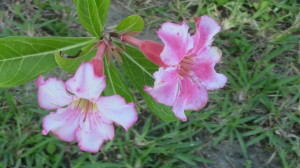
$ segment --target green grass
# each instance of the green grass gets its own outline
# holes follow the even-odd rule
[[[250,151],[254,146],[259,146],[267,153],[274,154],[274,157],[269,157],[262,166],[269,166],[274,162],[278,163],[277,167],[294,168],[300,164],[300,70],[299,44],[300,35],[300,22],[299,5],[296,0],[284,1],[239,1],[217,0],[218,1],[176,0],[159,2],[155,1],[130,0],[125,4],[145,18],[147,26],[156,30],[163,21],[171,21],[180,23],[183,18],[192,25],[194,16],[207,14],[215,18],[222,24],[223,30],[216,38],[215,43],[223,52],[223,62],[217,66],[218,72],[225,73],[229,80],[225,88],[221,90],[211,92],[209,104],[201,111],[192,113],[188,122],[184,123],[179,121],[168,123],[159,120],[148,111],[143,109],[138,122],[127,133],[118,126],[115,139],[106,143],[98,154],[90,154],[79,151],[76,143],[67,143],[57,140],[53,135],[41,136],[41,120],[48,112],[38,107],[36,100],[36,88],[31,84],[10,89],[0,89],[0,167],[46,167],[166,167],[190,167],[209,166],[215,164],[210,158],[203,154],[206,147],[211,145],[219,148],[223,142],[238,143],[245,160],[244,167],[253,167],[254,160],[251,160]],[[10,4],[11,10],[0,12],[0,36],[19,35],[27,35],[42,36],[46,35],[61,36],[83,36],[84,32],[72,14],[76,10],[65,6],[59,1],[44,2],[35,0],[28,6],[34,6],[37,12],[28,12],[22,4]]]

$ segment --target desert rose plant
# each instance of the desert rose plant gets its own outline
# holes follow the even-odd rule
[[[78,17],[83,27],[90,33],[92,37],[7,37],[0,39],[0,88],[14,87],[36,79],[37,87],[38,103],[41,108],[52,111],[42,119],[42,134],[46,135],[50,132],[59,139],[69,142],[77,141],[79,148],[83,151],[95,153],[99,151],[103,143],[114,138],[114,125],[121,126],[127,131],[138,119],[138,113],[135,98],[129,89],[128,83],[138,90],[149,108],[156,116],[165,121],[172,121],[177,120],[188,121],[186,110],[196,111],[203,108],[208,100],[208,90],[214,90],[224,87],[227,81],[227,77],[215,71],[214,67],[221,59],[221,50],[212,46],[213,38],[221,29],[218,23],[212,18],[208,16],[195,17],[196,30],[194,34],[190,34],[188,25],[185,20],[180,24],[169,22],[163,23],[157,33],[163,44],[151,41],[137,39],[134,36],[143,30],[144,22],[140,16],[136,15],[129,16],[123,20],[111,30],[105,29],[105,22],[110,2],[109,0],[75,0]],[[67,72],[76,73],[64,83],[61,79],[54,78],[44,79],[43,75],[57,66]]]

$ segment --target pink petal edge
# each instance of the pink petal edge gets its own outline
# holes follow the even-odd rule
[[[59,108],[69,104],[73,101],[73,96],[69,95],[67,92],[63,81],[59,79],[55,78],[50,78],[45,81],[44,80],[42,75],[40,75],[37,80],[36,82],[38,86],[38,102],[39,106],[47,110],[51,110]]]
[[[42,121],[43,129],[42,134],[47,136],[48,132],[50,132],[61,140],[65,141],[70,142],[75,140],[75,132],[76,130],[79,126],[79,120],[81,113],[78,111],[74,111],[76,110],[66,107],[68,108],[61,108],[56,111],[58,112],[52,112],[44,117]]]
[[[75,134],[80,150],[88,152],[95,153],[99,152],[100,149],[103,143],[108,140],[112,140],[114,137],[114,129],[113,125],[104,123],[98,115],[99,114],[91,114],[93,115],[88,115],[86,119],[84,121],[82,118],[79,124],[79,128],[77,129]]]
[[[196,83],[187,78],[185,78],[180,81],[180,89],[173,106],[172,110],[177,118],[178,118],[183,121],[187,121],[187,118],[185,114],[184,110],[199,110],[203,108],[206,104],[208,100],[208,94],[205,88],[205,87],[200,86]]]
[[[188,32],[189,26],[183,21],[182,25],[169,22],[167,22],[163,23],[161,27],[157,32],[158,36],[162,40],[164,44],[164,48],[161,54],[161,59],[166,65],[170,66],[174,65],[179,64],[179,63],[193,46],[193,41],[189,33]]]
[[[222,54],[221,50],[216,47],[211,47],[206,54],[200,56],[196,58],[196,60],[193,66],[194,66],[192,70],[193,70],[195,76],[200,79],[201,83],[209,90],[215,90],[224,87],[227,81],[227,77],[225,75],[217,73],[214,68],[215,64],[221,60],[221,56]]]
[[[213,41],[213,36],[219,32],[220,32],[221,28],[219,24],[212,18],[206,15],[205,15],[198,18],[194,18],[195,20],[196,27],[196,31],[194,35],[192,37],[194,42],[194,48],[193,48],[191,53],[195,54],[193,55],[198,55],[202,52],[205,53],[211,45]]]
[[[174,67],[170,67],[166,68],[159,68],[159,70],[154,73],[155,82],[153,87],[145,86],[144,89],[146,92],[158,102],[166,105],[171,106],[173,105],[177,95],[179,86],[179,78],[178,69]]]
[[[115,122],[117,125],[121,125],[126,131],[137,121],[138,117],[138,113],[136,109],[135,104],[131,102],[127,104],[124,98],[119,95],[115,95],[111,96],[101,96],[97,102],[97,105],[102,108],[100,108],[100,115],[104,122],[109,123]]]

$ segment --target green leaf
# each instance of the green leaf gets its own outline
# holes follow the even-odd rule
[[[247,147],[244,140],[243,139],[240,133],[236,130],[234,130],[236,135],[241,147],[244,157],[248,159],[249,156],[248,155]]]
[[[251,147],[250,146],[259,142],[266,138],[268,136],[266,134],[262,134],[258,136],[257,136],[254,138],[250,140],[248,140],[248,142],[246,144],[247,147]]]
[[[126,31],[133,32],[141,32],[143,30],[144,26],[144,22],[143,18],[138,15],[132,15],[130,16],[129,16],[122,20],[115,28],[115,30],[117,30],[122,33]]]
[[[139,90],[139,91],[147,105],[150,110],[157,116],[161,119],[165,121],[173,121],[178,120],[175,116],[173,112],[171,111],[171,107],[167,106],[164,105],[157,102],[144,91],[144,85],[153,86],[154,82],[154,80],[152,74],[159,69],[158,68],[158,67],[147,59],[140,51],[132,47],[128,46],[126,46],[126,48],[125,52],[120,53],[121,56],[123,61],[122,67],[123,67],[125,73],[131,82],[134,87]],[[121,46],[120,44],[117,45]]]
[[[35,78],[39,75],[48,72],[58,65],[55,63],[54,53],[59,51],[63,51],[78,47],[82,47],[91,43],[96,40],[93,38],[84,38],[62,37],[8,37],[0,39],[0,88],[7,88],[23,84]]]
[[[272,88],[282,87],[283,85],[290,84],[290,85],[299,83],[300,79],[300,74],[298,74],[296,75],[282,79],[278,80],[278,82],[275,82],[270,85],[269,88],[270,88],[274,89]]]
[[[189,165],[192,166],[196,166],[197,165],[196,162],[193,161],[193,158],[192,160],[189,154],[176,154],[175,157],[183,161]]]
[[[102,37],[102,33],[104,29],[104,26],[106,18],[110,3],[110,0],[75,0],[76,3],[78,16],[81,23],[84,28],[90,33],[100,39]]]
[[[75,72],[84,60],[85,63],[86,62],[90,61],[95,55],[97,51],[98,50],[89,50],[92,47],[88,47],[88,50],[89,51],[86,51],[80,47],[81,48],[77,48],[74,50],[74,49],[63,52],[59,52],[55,53],[55,59],[59,67],[68,72]],[[66,54],[70,54],[72,50],[76,52],[75,56],[73,56],[77,58],[69,58],[67,57],[71,55],[68,55],[66,57]],[[94,43],[91,43],[92,45],[93,47]],[[70,56],[72,57],[72,55]]]
[[[279,47],[275,49],[271,52],[265,55],[263,59],[266,61],[269,61],[277,57],[282,55],[283,53],[288,51],[296,47],[294,46],[296,45],[282,45],[284,46],[279,46]]]
[[[52,143],[48,143],[47,148],[46,147],[47,152],[51,155],[55,153],[54,152],[56,151],[56,146]]]
[[[39,149],[43,149],[41,148],[47,144],[48,143],[52,143],[50,142],[54,140],[52,138],[48,138],[50,139],[44,140],[42,141],[32,147],[25,152],[20,155],[20,159],[21,158],[28,156],[33,153],[37,151]]]
[[[218,135],[218,137],[214,140],[213,145],[216,145],[227,136],[229,131],[228,128],[228,127],[221,126],[221,125],[220,123],[220,128],[222,128],[222,130]]]
[[[118,94],[125,98],[126,102],[133,102],[135,101],[130,91],[126,85],[123,83],[125,83],[121,78],[117,69],[113,63],[111,61],[110,64],[105,56],[104,60],[104,64],[105,70],[104,70],[106,78],[106,89],[104,90],[104,94],[107,96]]]

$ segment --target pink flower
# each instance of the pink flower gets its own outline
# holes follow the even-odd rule
[[[73,77],[68,80],[64,83],[62,80],[54,78],[50,78],[44,82],[42,75],[37,79],[38,89],[38,102],[41,107],[48,110],[52,110],[57,109],[57,111],[51,113],[44,117],[43,121],[43,129],[42,134],[45,135],[50,131],[61,140],[69,142],[77,140],[80,150],[94,153],[98,152],[103,142],[114,139],[114,128],[113,123],[120,125],[125,128],[126,132],[137,120],[137,112],[134,104],[132,103],[126,104],[125,100],[120,95],[106,96],[99,96],[106,86],[105,81],[105,76],[101,76],[101,72],[94,70],[95,63],[87,62],[89,63],[82,63]]]
[[[137,45],[148,59],[160,66],[159,70],[154,73],[155,82],[153,87],[145,86],[145,91],[149,93],[155,100],[165,105],[172,106],[172,110],[177,117],[183,121],[187,121],[187,118],[183,110],[199,110],[205,106],[208,100],[208,95],[207,90],[213,90],[224,87],[227,81],[226,75],[216,73],[214,67],[216,63],[220,62],[221,56],[221,51],[215,47],[211,47],[213,40],[213,36],[220,31],[220,27],[215,20],[207,16],[203,16],[199,18],[195,18],[196,30],[195,34],[191,36],[188,32],[189,27],[185,22],[178,24],[168,22],[164,23],[157,33],[159,37],[163,42],[164,46],[158,43],[147,41],[140,41]]]

